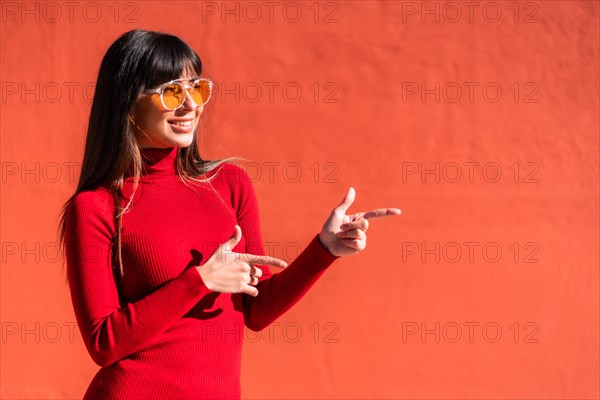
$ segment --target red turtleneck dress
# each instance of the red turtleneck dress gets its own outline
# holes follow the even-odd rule
[[[121,303],[112,271],[112,237],[115,230],[113,197],[105,187],[79,193],[66,208],[66,251],[68,278],[75,314],[85,345],[93,360],[101,367],[86,391],[84,399],[191,399],[240,397],[240,366],[244,326],[256,331],[265,328],[302,298],[319,277],[337,258],[326,249],[315,235],[302,252],[287,268],[276,274],[271,274],[267,266],[261,266],[263,274],[257,287],[259,296],[213,292],[206,287],[195,266],[204,264],[220,244],[232,237],[235,223],[241,227],[242,239],[232,251],[265,255],[261,235],[258,204],[251,181],[243,169],[232,164],[223,164],[205,175],[217,175],[210,185],[206,183],[186,185],[174,174],[178,148],[141,150],[145,161],[144,173],[133,199],[133,208],[122,217],[122,252],[124,273],[121,286]],[[125,184],[125,194],[131,194],[132,183],[130,177]]]

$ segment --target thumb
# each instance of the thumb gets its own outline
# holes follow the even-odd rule
[[[236,224],[234,228],[234,232],[232,236],[223,244],[226,250],[230,251],[238,244],[241,239],[242,235],[241,228]]]
[[[355,191],[353,187],[350,187],[345,197],[342,201],[336,208],[341,211],[345,212],[351,205],[353,202],[355,198]]]

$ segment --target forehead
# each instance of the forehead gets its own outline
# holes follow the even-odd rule
[[[197,73],[191,64],[192,63],[187,63],[180,75],[178,79],[189,79],[198,77]]]

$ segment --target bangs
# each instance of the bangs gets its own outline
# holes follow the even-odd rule
[[[202,66],[201,61],[196,53],[186,44],[177,37],[170,35],[162,35],[155,38],[154,42],[151,46],[152,50],[148,56],[148,62],[144,68],[144,84],[146,88],[151,88],[168,81],[178,79],[185,70],[192,69],[199,77],[202,72]]]

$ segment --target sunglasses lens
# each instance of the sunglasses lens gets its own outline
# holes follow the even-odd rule
[[[177,84],[171,84],[166,86],[162,94],[163,101],[165,106],[170,109],[173,110],[180,106],[184,102],[185,96],[184,90],[182,86]]]
[[[211,90],[210,83],[204,80],[200,80],[195,83],[190,91],[190,93],[195,103],[200,106],[208,102],[211,94]]]

